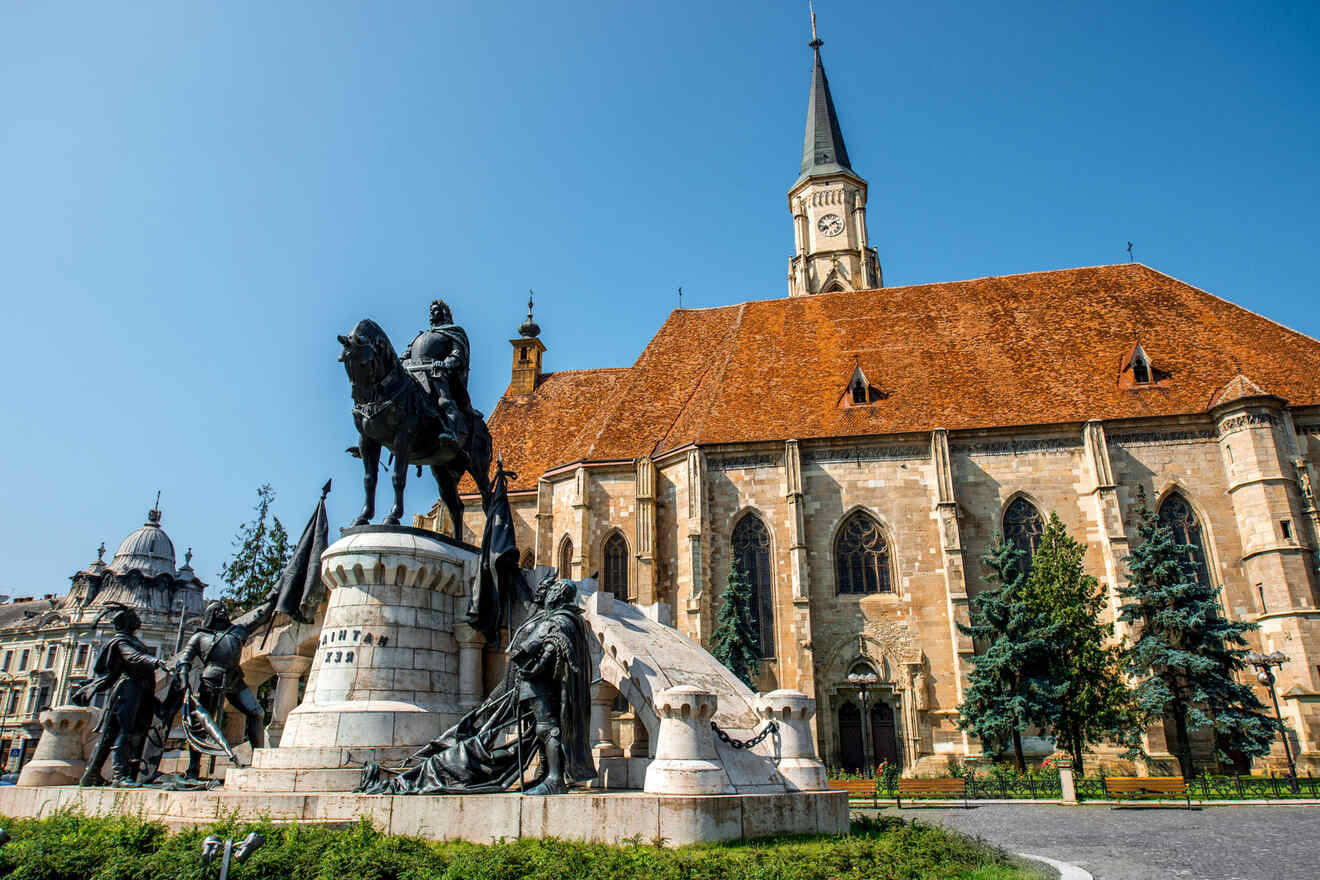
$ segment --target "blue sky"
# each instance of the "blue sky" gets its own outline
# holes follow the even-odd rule
[[[533,286],[550,369],[629,365],[684,292],[689,308],[782,296],[793,234],[784,195],[798,172],[810,63],[806,2],[265,3],[6,3],[0,10],[0,283],[5,304],[7,430],[0,434],[5,560],[0,593],[63,592],[70,574],[139,525],[160,488],[166,529],[212,585],[262,481],[278,489],[277,512],[296,537],[326,477],[335,477],[330,517],[344,525],[360,505],[360,465],[342,452],[355,441],[335,335],[371,315],[402,345],[425,324],[427,302],[445,296],[474,341],[472,396],[488,412],[508,382],[511,338]],[[891,285],[1120,262],[1131,239],[1138,260],[1318,337],[1315,280],[1320,182],[1316,5],[1301,3],[887,3],[822,0],[817,7],[825,61],[853,165],[870,182],[869,227]],[[426,509],[436,496],[429,477],[409,485],[409,512]]]

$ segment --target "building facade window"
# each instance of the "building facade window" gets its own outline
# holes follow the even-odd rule
[[[58,649],[56,646],[49,646],[46,655],[45,668],[50,669],[54,668],[57,657]]]
[[[558,565],[558,573],[561,578],[572,578],[572,565],[574,546],[571,538],[565,537],[560,545]]]
[[[1202,528],[1199,521],[1187,500],[1179,492],[1173,492],[1164,499],[1159,508],[1158,517],[1160,524],[1171,529],[1174,541],[1186,547],[1193,575],[1198,583],[1209,586],[1211,582]]]
[[[38,693],[37,688],[29,688],[27,698],[25,712],[28,714],[32,714],[35,710]]]
[[[0,672],[8,672],[11,666],[14,652],[6,650],[3,655],[3,659],[0,663]]]
[[[43,711],[49,708],[50,704],[50,692],[51,690],[49,686],[42,686],[38,694],[37,707],[37,711]]]
[[[10,691],[7,703],[6,712],[8,714],[12,714],[17,710],[21,694],[21,689],[14,689]]]
[[[889,547],[879,521],[863,511],[856,511],[846,520],[835,540],[835,556],[837,591],[842,594],[892,593]]]
[[[18,667],[18,671],[23,671],[27,669],[30,656],[30,649],[23,649],[20,654]]]
[[[1043,534],[1044,519],[1037,507],[1024,497],[1017,497],[1005,509],[1002,522],[1004,539],[1023,553],[1018,564],[1023,574],[1029,573],[1031,566],[1031,560]]]
[[[82,668],[87,665],[89,653],[89,646],[85,644],[78,644],[75,662],[75,667]]]
[[[770,535],[762,520],[754,514],[749,513],[739,520],[733,531],[731,544],[734,562],[746,578],[752,592],[751,611],[752,622],[760,643],[760,654],[762,658],[773,658],[775,654],[774,621],[774,603],[770,549]]]
[[[606,541],[603,548],[603,573],[602,587],[616,598],[626,601],[630,599],[628,580],[628,550],[626,540],[620,532],[614,531]]]

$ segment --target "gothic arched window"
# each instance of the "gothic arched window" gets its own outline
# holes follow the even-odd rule
[[[1029,573],[1032,559],[1043,532],[1044,520],[1038,508],[1024,497],[1018,497],[1012,501],[1006,509],[1003,516],[1003,538],[1025,554],[1019,562],[1019,569],[1025,574]]]
[[[1181,494],[1175,492],[1168,495],[1161,504],[1158,513],[1159,524],[1172,529],[1174,541],[1187,547],[1190,562],[1197,582],[1203,585],[1210,586],[1210,579],[1202,528],[1191,506]]]
[[[838,533],[835,543],[835,556],[837,589],[840,594],[892,592],[889,548],[879,522],[867,513],[858,510],[848,518]]]
[[[614,595],[616,599],[630,600],[628,588],[628,550],[626,540],[620,532],[614,531],[605,542],[603,550],[603,559],[602,588]]]
[[[753,625],[759,637],[761,658],[773,658],[775,651],[774,628],[774,603],[772,586],[769,532],[759,517],[749,513],[738,522],[732,533],[732,552],[735,563],[747,579],[752,591],[751,613]]]
[[[572,541],[569,537],[565,536],[561,542],[559,551],[558,566],[558,576],[561,578],[572,578],[572,564],[574,547]]]

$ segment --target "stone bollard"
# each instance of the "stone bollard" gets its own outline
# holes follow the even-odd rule
[[[1073,763],[1071,757],[1061,756],[1056,761],[1059,774],[1061,793],[1061,803],[1067,805],[1078,805],[1075,783]]]
[[[45,710],[38,715],[43,732],[31,760],[23,767],[16,785],[23,786],[52,786],[77,785],[86,768],[83,746],[83,736],[91,718],[91,709],[69,705]]]
[[[654,706],[660,720],[655,757],[646,768],[644,791],[654,794],[702,795],[731,793],[734,789],[716,752],[710,723],[716,712],[717,698],[715,694],[694,686],[677,686],[659,692],[654,699]]]
[[[758,715],[767,722],[774,721],[779,725],[779,758],[777,768],[790,788],[801,791],[814,791],[827,789],[825,766],[818,760],[809,721],[815,713],[815,700],[796,690],[780,689],[761,696],[758,702]]]

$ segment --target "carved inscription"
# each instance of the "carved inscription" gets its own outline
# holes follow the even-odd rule
[[[1006,454],[1013,455],[1042,452],[1047,453],[1065,453],[1081,446],[1081,440],[1076,438],[1036,438],[1034,439],[1018,439],[1002,441],[979,441],[955,444],[958,451],[973,454],[988,454],[993,455]]]
[[[1224,436],[1238,431],[1261,426],[1271,427],[1277,424],[1278,420],[1273,414],[1257,412],[1253,413],[1246,413],[1223,421],[1219,427],[1219,436]]]
[[[928,460],[930,456],[929,446],[923,445],[891,445],[809,450],[802,454],[803,461],[809,463],[846,462],[857,462],[900,459]]]
[[[1213,429],[1196,429],[1198,430],[1137,432],[1124,434],[1109,434],[1109,443],[1127,446],[1140,445],[1157,445],[1191,443],[1203,442],[1216,439],[1217,435]]]
[[[716,470],[723,471],[738,469],[749,469],[781,466],[781,455],[767,453],[765,454],[753,454],[720,458],[713,458],[708,460],[710,466]]]

